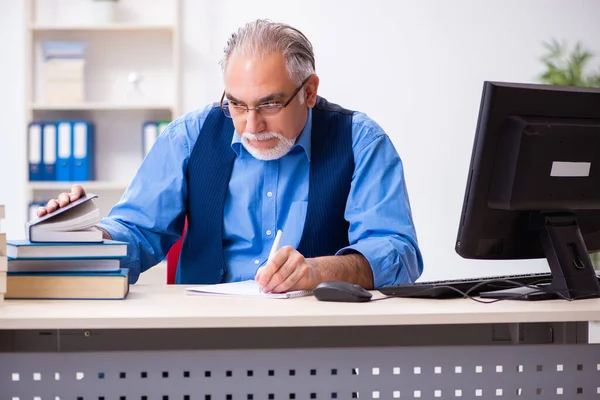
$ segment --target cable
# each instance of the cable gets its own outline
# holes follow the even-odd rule
[[[582,295],[571,298],[565,296],[561,293],[552,288],[547,288],[536,286],[542,283],[550,283],[548,279],[543,279],[527,284],[522,283],[508,279],[491,279],[484,280],[474,285],[465,292],[448,285],[437,285],[432,287],[428,287],[413,293],[409,296],[388,296],[371,300],[371,302],[393,298],[412,297],[436,289],[443,288],[451,290],[461,295],[462,298],[467,298],[476,302],[484,304],[489,304],[507,300],[513,300],[523,298],[532,295],[545,293],[549,294],[553,294],[565,300],[570,301],[594,297],[598,297],[599,293],[592,291],[585,291]],[[487,300],[483,300],[476,298],[469,294],[482,286],[488,285],[495,282],[513,285],[508,287],[504,287],[501,289],[524,288],[528,288],[534,291],[521,294],[516,296],[498,299]]]

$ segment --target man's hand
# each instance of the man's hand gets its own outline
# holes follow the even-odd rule
[[[313,289],[321,282],[319,274],[315,266],[311,265],[301,253],[289,246],[285,246],[277,251],[269,262],[263,267],[259,268],[256,274],[255,279],[264,292],[284,292],[292,290],[308,290]]]
[[[63,207],[85,195],[84,189],[79,185],[73,185],[70,193],[63,192],[59,195],[57,199],[53,199],[49,201],[45,207],[39,207],[37,211],[38,217],[41,217],[56,210],[61,207]]]

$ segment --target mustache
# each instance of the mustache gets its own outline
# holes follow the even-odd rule
[[[282,135],[276,132],[266,132],[255,134],[248,132],[244,132],[242,136],[243,137],[247,138],[249,140],[254,140],[261,141],[268,140],[274,138],[282,139]]]

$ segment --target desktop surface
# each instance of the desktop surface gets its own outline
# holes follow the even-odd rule
[[[581,300],[573,302],[558,300],[539,302],[502,301],[492,304],[480,304],[468,299],[449,299],[445,300],[393,298],[362,303],[346,303],[320,302],[313,296],[289,299],[243,298],[206,295],[202,296],[186,295],[185,290],[189,285],[133,285],[126,300],[6,300],[0,304],[0,329],[98,329],[209,328],[291,327],[332,326],[450,325],[454,324],[574,321],[600,321],[600,299]],[[377,291],[372,291],[374,301],[385,296]]]

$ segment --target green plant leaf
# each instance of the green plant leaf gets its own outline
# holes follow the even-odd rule
[[[561,42],[553,38],[551,41],[541,43],[547,52],[540,59],[544,65],[546,70],[539,75],[538,79],[543,83],[555,85],[582,86],[600,86],[600,72],[585,76],[586,67],[593,58],[594,54],[584,48],[581,42],[576,43],[573,50],[569,52],[567,44],[564,40]]]

